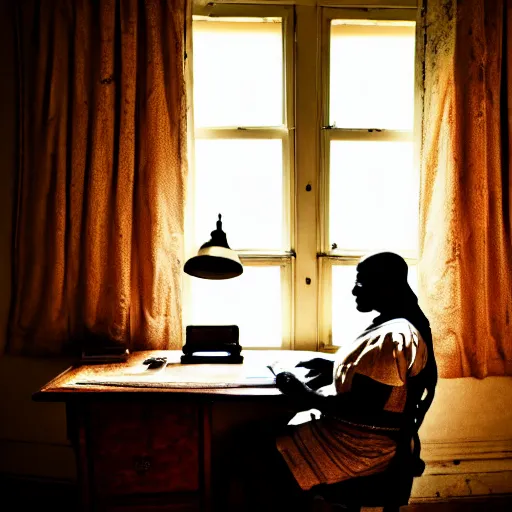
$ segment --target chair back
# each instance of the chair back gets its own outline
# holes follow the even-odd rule
[[[341,503],[345,506],[357,508],[362,506],[369,507],[384,507],[388,510],[398,510],[400,506],[408,504],[412,489],[413,479],[424,472],[425,464],[420,458],[421,446],[418,432],[426,414],[432,403],[437,382],[437,367],[430,343],[432,356],[428,358],[427,366],[416,376],[410,377],[407,384],[407,399],[404,412],[406,419],[404,426],[397,436],[397,449],[396,454],[387,468],[383,471],[374,475],[359,477],[329,485],[321,485],[314,489],[313,494],[322,496],[328,503]]]
[[[397,446],[409,447],[412,458],[414,476],[421,476],[425,468],[425,464],[421,459],[421,444],[418,433],[426,414],[431,406],[435,393],[438,377],[437,366],[433,350],[432,341],[431,339],[427,341],[428,355],[427,364],[419,374],[408,379],[407,399],[404,413],[406,418],[404,431],[401,433],[399,445]]]

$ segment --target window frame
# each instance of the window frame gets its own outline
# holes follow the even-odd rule
[[[328,96],[330,31],[325,30],[326,23],[330,26],[330,19],[383,19],[416,21],[415,98],[414,126],[411,134],[406,135],[409,141],[413,137],[415,150],[415,169],[419,169],[419,138],[422,106],[421,49],[419,8],[416,0],[374,1],[352,0],[221,0],[215,4],[193,4],[192,15],[219,17],[283,17],[284,103],[288,134],[288,165],[283,157],[283,178],[288,197],[285,199],[284,232],[289,240],[289,251],[237,251],[244,265],[280,265],[283,300],[283,349],[335,352],[338,347],[332,345],[332,292],[331,269],[333,265],[355,265],[362,254],[348,251],[330,251],[328,233],[329,198],[328,173],[329,155],[324,146],[333,138],[342,137],[358,140],[369,135],[367,130],[325,129],[329,122]],[[214,129],[219,137],[229,137],[235,129],[238,138],[250,138],[270,134],[267,128],[249,128],[240,130],[235,127]],[[405,136],[400,130],[373,132],[374,139]],[[185,232],[192,227],[193,196],[187,199],[187,212]],[[188,153],[190,154],[189,190],[193,190],[193,136]],[[210,129],[194,130],[193,117],[189,106],[190,127],[193,134],[211,135]],[[185,236],[185,253],[187,258],[194,255],[190,238]],[[189,51],[189,92],[192,85],[192,47]],[[415,254],[405,257],[408,264],[416,264]],[[191,300],[184,283],[184,304]],[[278,127],[272,127],[272,134],[276,135]],[[187,315],[183,314],[183,319],[186,326]],[[286,146],[283,139],[283,155]]]

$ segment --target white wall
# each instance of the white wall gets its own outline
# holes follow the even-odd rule
[[[491,377],[481,380],[472,378],[454,379],[440,379],[435,398],[431,408],[427,415],[420,431],[421,436],[424,442],[431,442],[442,441],[447,439],[465,441],[512,439],[512,377]]]
[[[437,393],[431,408],[420,431],[422,442],[422,456],[427,465],[424,476],[415,480],[413,491],[413,499],[417,501],[451,497],[512,493],[512,377],[491,377],[481,380],[471,378],[457,379],[442,379],[439,383]]]

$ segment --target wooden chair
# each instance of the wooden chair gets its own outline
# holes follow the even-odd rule
[[[408,399],[404,413],[407,417],[406,426],[398,435],[396,455],[386,470],[380,473],[368,476],[355,478],[334,484],[317,486],[310,491],[310,498],[321,497],[326,503],[330,504],[333,511],[359,512],[363,507],[382,507],[384,512],[399,512],[400,507],[408,504],[410,497],[414,477],[421,476],[425,468],[425,464],[420,457],[421,446],[418,431],[432,402],[437,382],[437,369],[434,358],[434,362],[424,371],[411,379]]]
[[[424,465],[420,464],[414,455],[410,444],[404,440],[398,443],[396,455],[388,468],[383,472],[368,476],[355,478],[335,484],[320,486],[311,491],[311,498],[320,497],[333,508],[337,505],[336,510],[345,510],[349,512],[359,512],[362,507],[382,507],[384,512],[398,512],[401,506],[408,504],[411,493],[414,476],[420,476],[423,471]]]

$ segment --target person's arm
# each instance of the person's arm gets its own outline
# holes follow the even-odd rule
[[[335,415],[340,414],[344,411],[368,413],[373,410],[378,411],[382,410],[390,395],[392,387],[378,382],[368,377],[358,374],[354,375],[350,392],[329,396],[324,396],[310,388],[288,371],[277,374],[276,383],[281,392],[289,396],[296,402],[297,408],[302,410],[314,408],[319,410],[325,414]]]
[[[282,393],[286,395],[292,399],[297,410],[317,409],[324,413],[332,412],[341,408],[344,395],[328,396],[324,396],[309,387],[290,372],[281,372],[276,377],[276,385]]]
[[[306,361],[302,361],[297,364],[296,367],[302,367],[310,370],[304,377],[312,379],[307,382],[307,386],[313,390],[317,390],[322,387],[332,384],[333,380],[333,372],[334,360],[322,357],[317,357]]]

